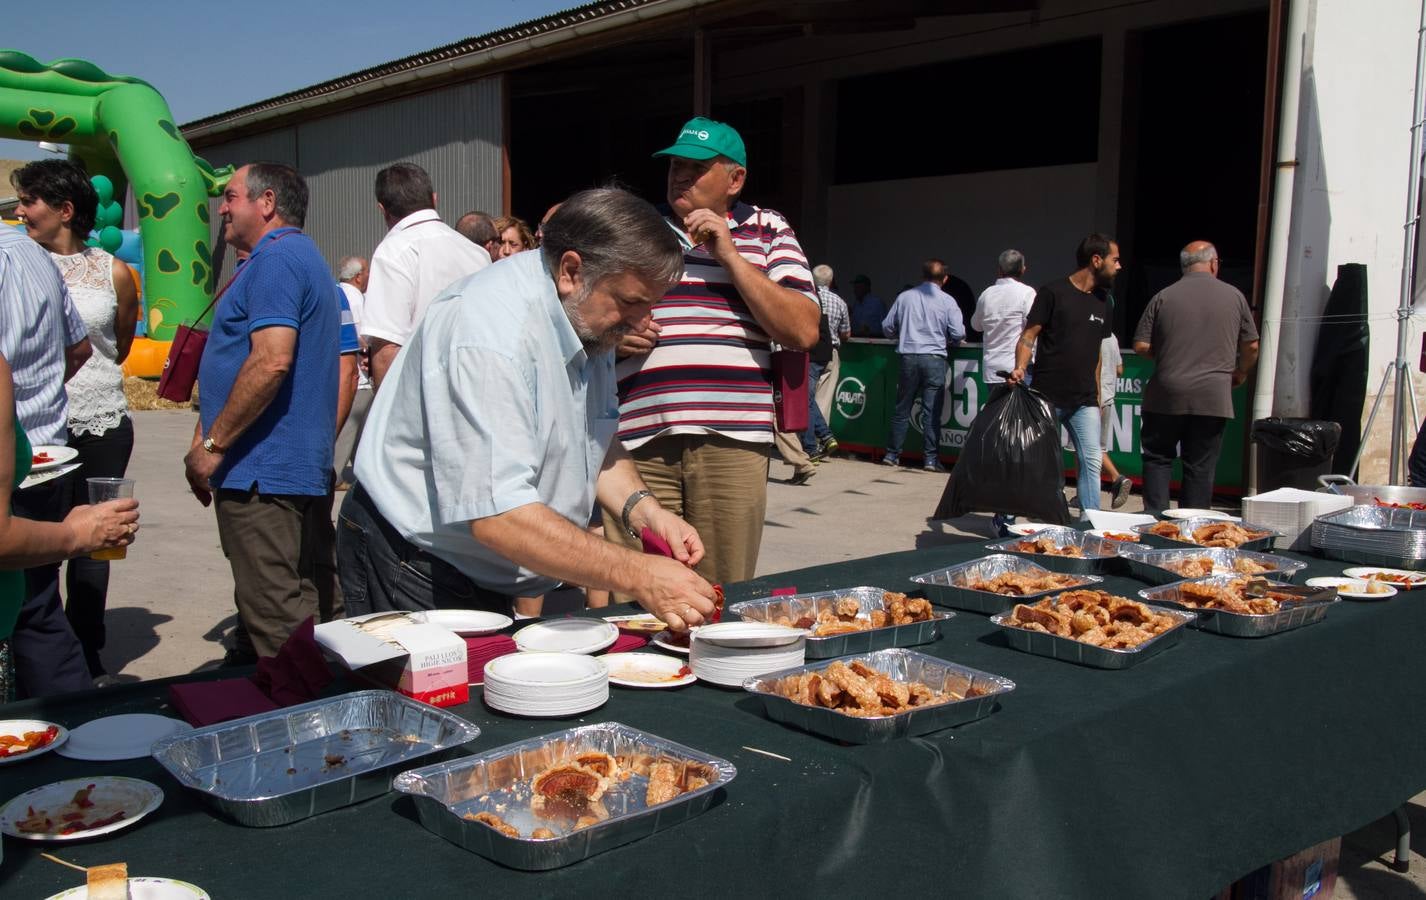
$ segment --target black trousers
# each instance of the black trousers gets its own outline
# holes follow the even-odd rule
[[[81,645],[64,613],[59,590],[59,562],[26,569],[26,596],[11,642],[20,698],[43,697],[92,688],[93,684]],[[77,471],[12,494],[13,515],[33,520],[54,522],[62,521],[70,509],[71,483]]]
[[[480,609],[509,615],[513,597],[479,586],[450,564],[410,543],[382,516],[367,493],[357,484],[348,491],[338,516],[337,557],[346,614],[350,617],[376,612],[429,610],[439,608]]]
[[[90,674],[96,676],[105,672],[99,653],[106,641],[104,618],[111,563],[84,555],[67,561],[65,575],[65,613],[81,644]],[[87,479],[91,477],[124,477],[132,451],[135,438],[131,419],[126,415],[119,424],[100,435],[68,433],[68,445],[78,451],[78,459],[83,465],[70,476],[72,506],[89,504]]]
[[[1180,507],[1207,508],[1211,505],[1214,472],[1220,454],[1223,434],[1227,419],[1215,416],[1158,414],[1145,411],[1141,420],[1141,450],[1143,465],[1143,491],[1146,512],[1156,515],[1168,508],[1173,461],[1177,458],[1181,460],[1183,472],[1179,497]]]

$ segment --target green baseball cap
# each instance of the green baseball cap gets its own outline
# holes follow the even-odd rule
[[[653,156],[674,156],[699,160],[707,160],[721,155],[742,166],[747,166],[745,145],[739,133],[732,126],[703,117],[695,117],[684,124],[674,144],[657,152]]]

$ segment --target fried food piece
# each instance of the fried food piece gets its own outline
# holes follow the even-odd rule
[[[1047,537],[1035,537],[1030,539],[1019,541],[1011,548],[1017,552],[1070,557],[1084,557],[1084,551],[1076,545],[1059,546],[1051,539]]]
[[[869,630],[872,626],[870,622],[853,621],[849,622],[837,622],[820,625],[813,632],[813,636],[820,637],[827,637]]]
[[[540,827],[533,830],[531,834],[531,839],[552,839],[556,837],[555,833],[551,829],[544,827]]]
[[[543,810],[547,803],[575,810],[584,809],[590,802],[600,800],[611,781],[593,769],[571,761],[561,761],[536,774],[531,780],[532,808],[537,811]]]
[[[1009,626],[1073,638],[1087,644],[1114,649],[1125,649],[1135,646],[1178,624],[1173,617],[1155,613],[1145,604],[1101,591],[1080,590],[1067,592],[1055,598],[1044,598],[1033,605],[1017,604],[1004,623]]]
[[[573,762],[592,770],[606,780],[606,789],[609,780],[616,776],[619,768],[616,760],[612,755],[597,751],[587,751],[576,756]]]
[[[1187,578],[1205,577],[1214,573],[1214,560],[1209,557],[1191,557],[1186,559],[1167,563],[1163,567]]]
[[[870,614],[871,625],[873,629],[885,627],[891,624],[890,614],[884,610],[873,610]]]
[[[1026,575],[1007,571],[990,579],[971,579],[965,586],[970,589],[1011,596],[1023,596],[1071,586],[1079,581],[1075,576],[1061,573],[1050,573],[1040,576]]]
[[[1236,573],[1247,575],[1255,575],[1275,571],[1277,567],[1270,563],[1258,561],[1241,556],[1234,559],[1233,568]]]
[[[1049,633],[1064,636],[1070,636],[1071,631],[1069,621],[1071,613],[1051,610],[1045,601],[1041,601],[1042,605],[1028,606],[1024,604],[1017,604],[1013,611],[1013,619],[1017,622],[1035,623]]]
[[[822,680],[830,682],[854,700],[857,706],[863,709],[880,709],[882,705],[880,698],[866,679],[857,675],[840,662],[835,662],[822,671]]]
[[[650,767],[648,784],[645,799],[646,805],[650,807],[672,800],[682,792],[679,786],[679,772],[671,762],[661,760]]]
[[[1148,532],[1157,536],[1178,540],[1183,540],[1180,527],[1174,522],[1169,522],[1165,521],[1156,523],[1148,529]]]
[[[518,830],[493,813],[483,811],[479,813],[468,813],[463,816],[466,820],[478,822],[487,826],[509,837],[519,839],[521,836]]]
[[[836,617],[843,622],[855,621],[861,615],[861,604],[855,597],[843,597],[836,600],[833,606],[833,612]]]

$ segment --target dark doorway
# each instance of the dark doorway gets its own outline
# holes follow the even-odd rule
[[[1126,344],[1149,298],[1179,277],[1178,252],[1192,239],[1212,240],[1224,262],[1219,276],[1251,297],[1255,230],[1263,124],[1268,16],[1266,10],[1131,33],[1125,75],[1125,112],[1123,121],[1119,235],[1125,266],[1115,289],[1120,302],[1115,328]]]

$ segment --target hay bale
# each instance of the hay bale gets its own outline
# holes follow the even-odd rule
[[[124,392],[131,411],[167,409],[197,409],[198,390],[195,384],[191,403],[179,403],[163,399],[158,396],[158,381],[136,377],[124,377]]]

